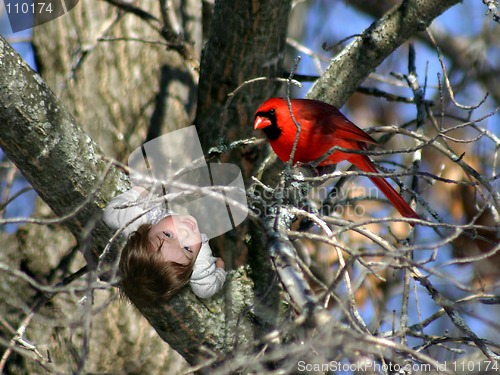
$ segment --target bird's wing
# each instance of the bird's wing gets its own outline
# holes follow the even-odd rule
[[[357,126],[348,119],[339,111],[333,112],[328,116],[325,116],[324,120],[321,121],[320,129],[325,136],[343,140],[362,142],[368,144],[378,145],[377,141],[376,141],[363,130]]]
[[[343,115],[339,110],[332,106],[319,101],[299,101],[298,111],[300,114],[301,121],[308,122],[313,124],[314,132],[320,137],[324,137],[322,141],[328,143],[340,140],[361,142],[368,144],[378,145],[377,142],[364,131],[358,127]]]

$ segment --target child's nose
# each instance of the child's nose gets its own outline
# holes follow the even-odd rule
[[[181,242],[182,242],[189,238],[190,234],[188,229],[182,226],[179,226],[179,228],[177,228],[178,237]]]
[[[187,228],[181,225],[178,225],[176,229],[177,233],[177,237],[181,240],[185,239],[188,235],[189,234]]]

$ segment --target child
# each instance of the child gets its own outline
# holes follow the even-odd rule
[[[137,186],[113,198],[106,208],[104,214],[104,219],[107,225],[116,229],[122,229],[128,240],[122,252],[119,267],[123,292],[138,308],[166,302],[175,295],[189,282],[194,293],[201,298],[210,298],[222,288],[226,276],[223,259],[213,257],[206,236],[200,233],[196,219],[189,215],[178,215],[164,208],[151,208],[148,198],[152,198],[151,194],[144,188]]]

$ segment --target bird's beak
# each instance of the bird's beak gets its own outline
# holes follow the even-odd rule
[[[272,125],[272,124],[269,118],[262,116],[256,116],[254,123],[254,129],[263,129],[267,127]]]

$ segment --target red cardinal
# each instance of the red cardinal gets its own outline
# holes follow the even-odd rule
[[[361,129],[351,122],[336,108],[321,101],[305,99],[291,99],[291,106],[295,119],[300,125],[301,131],[293,162],[309,163],[317,160],[335,146],[353,150],[367,150],[369,144],[377,145],[377,142]],[[286,98],[271,98],[260,105],[255,114],[254,128],[263,130],[268,138],[273,149],[279,158],[286,163],[289,159],[297,132],[296,125],[292,119]],[[401,196],[383,177],[369,177],[372,181],[403,216],[409,218],[420,218]],[[353,164],[364,172],[379,173],[374,165],[366,155],[336,151],[318,165],[321,166],[335,164],[345,160]]]

